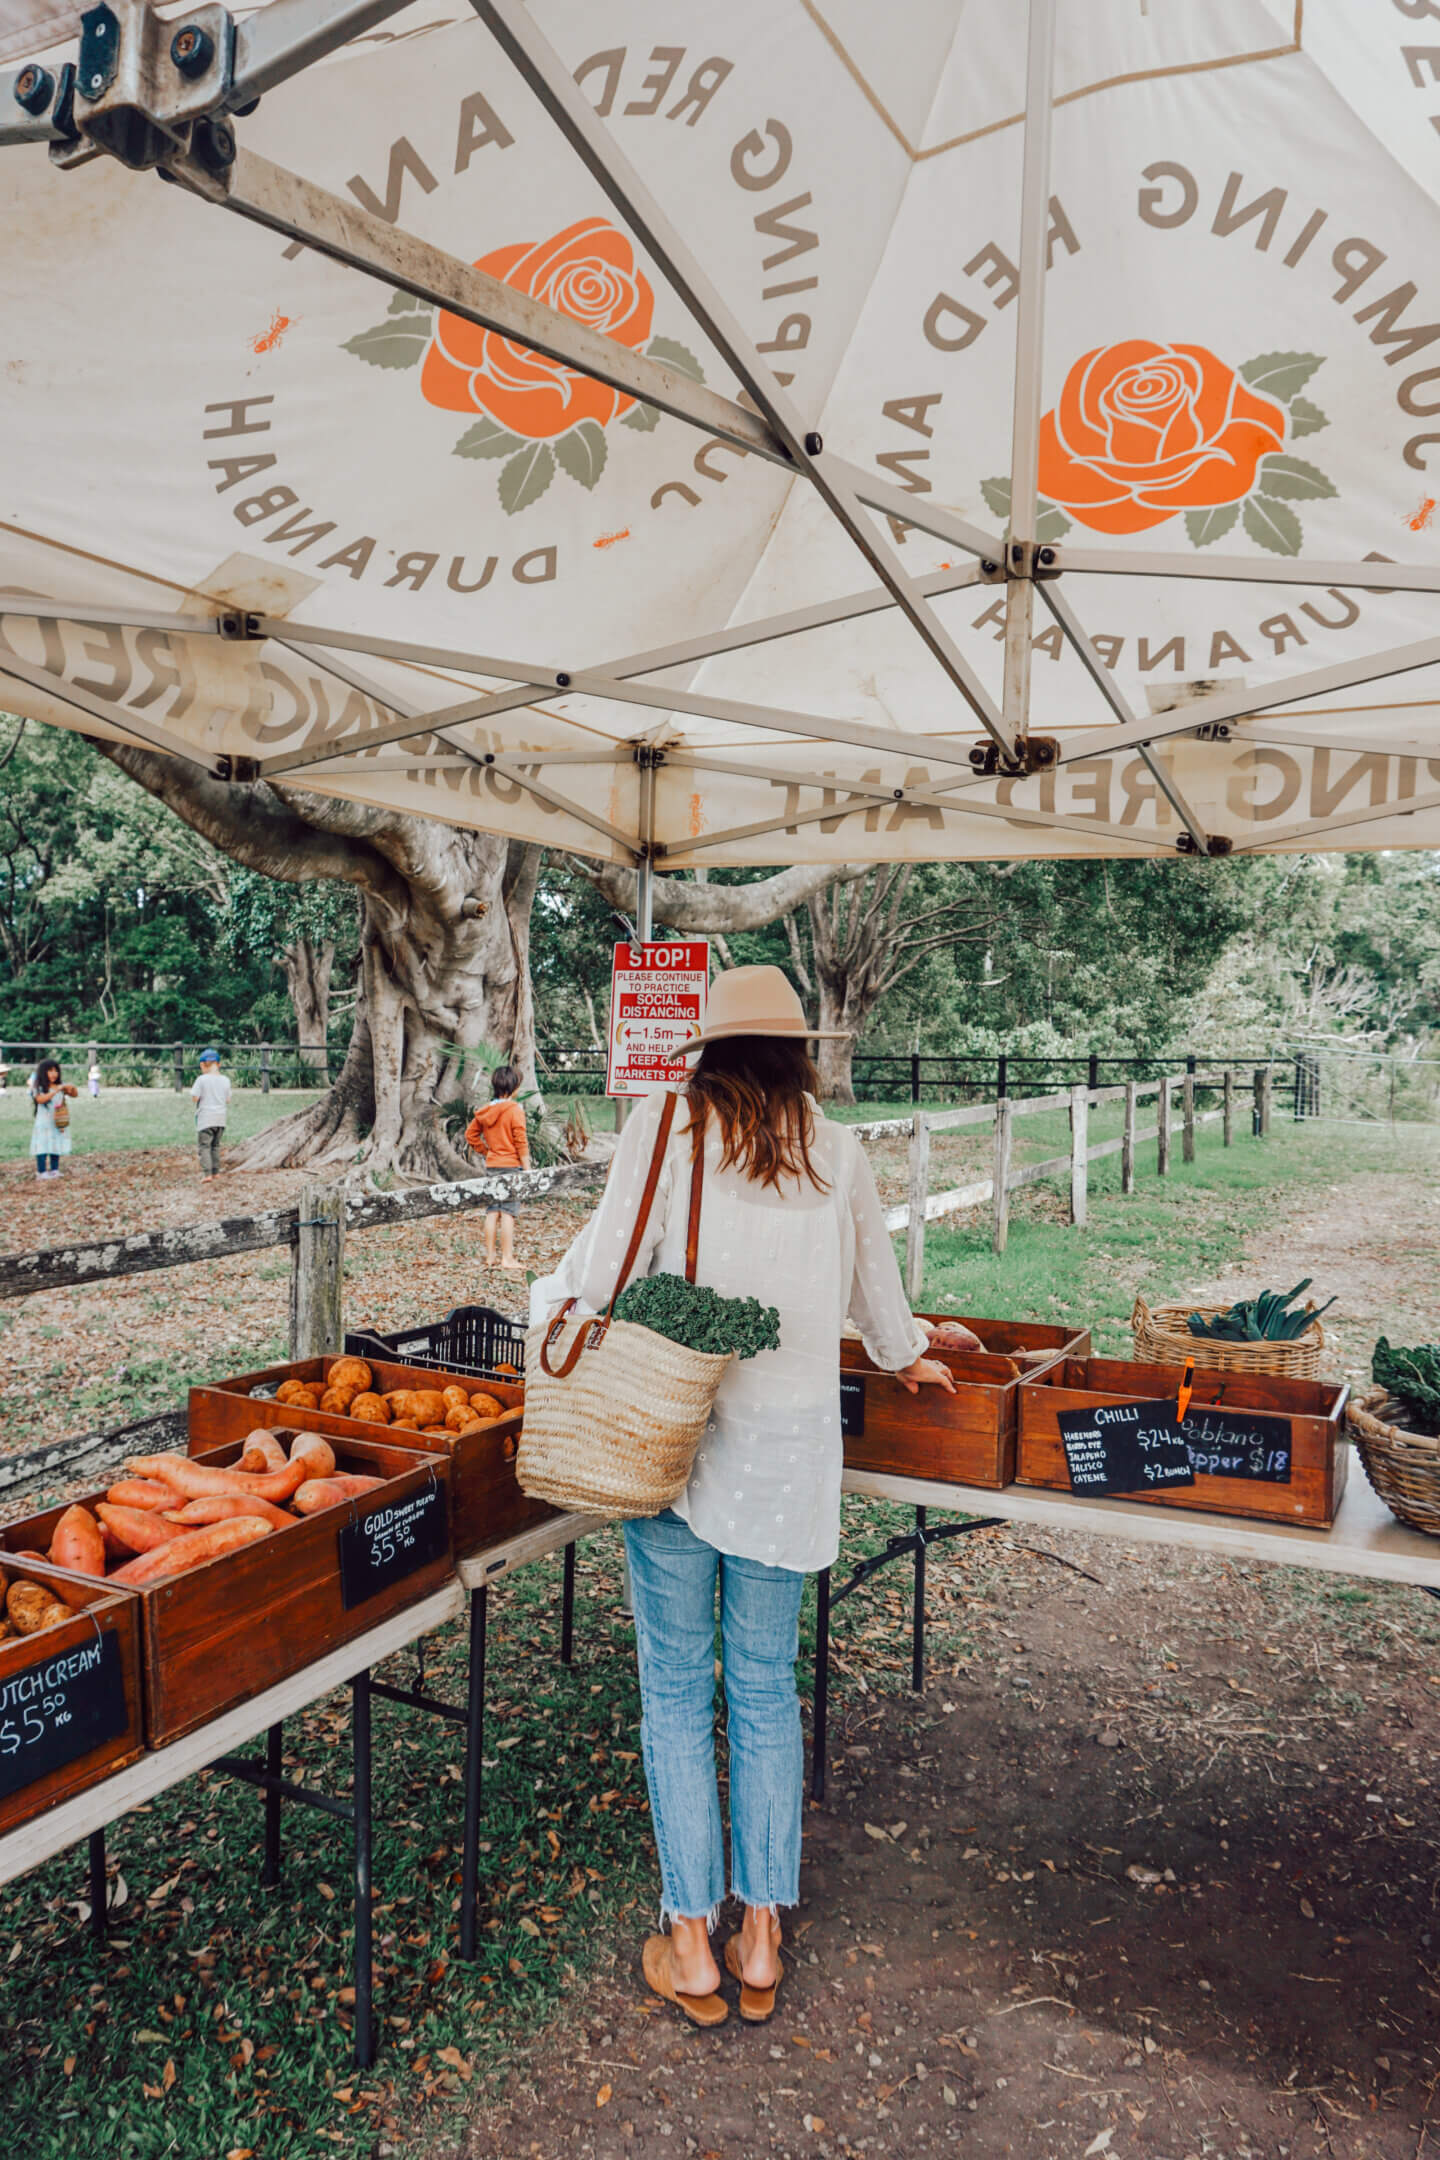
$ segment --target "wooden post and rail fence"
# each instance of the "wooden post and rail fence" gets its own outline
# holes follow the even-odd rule
[[[1089,1164],[1119,1154],[1122,1194],[1136,1189],[1136,1146],[1154,1140],[1158,1176],[1170,1174],[1172,1133],[1180,1131],[1183,1163],[1195,1162],[1197,1126],[1220,1120],[1226,1148],[1233,1144],[1237,1072],[1231,1066],[1213,1075],[1201,1075],[1192,1068],[1181,1074],[1115,1086],[1075,1085],[1068,1090],[1025,1099],[1002,1097],[995,1102],[860,1124],[852,1128],[862,1139],[909,1136],[908,1202],[886,1211],[886,1228],[906,1231],[905,1283],[912,1304],[921,1296],[926,1223],[957,1212],[990,1203],[993,1251],[1002,1256],[1008,1242],[1011,1194],[1025,1186],[1054,1178],[1068,1178],[1070,1223],[1082,1229],[1088,1221]],[[939,1192],[931,1192],[931,1137],[936,1132],[987,1126],[992,1130],[991,1176]],[[1062,1108],[1069,1110],[1070,1146],[1066,1153],[1016,1167],[1013,1159],[1016,1120]],[[1124,1103],[1121,1135],[1091,1144],[1088,1137],[1090,1108],[1113,1102]],[[1271,1112],[1271,1074],[1258,1068],[1253,1077],[1252,1133],[1268,1138]],[[1157,1099],[1155,1124],[1138,1127],[1138,1105],[1153,1095]],[[1196,1097],[1200,1088],[1217,1092],[1222,1099],[1214,1108],[1198,1111]]]
[[[1193,1162],[1195,1126],[1222,1118],[1226,1147],[1233,1139],[1236,1074],[1231,1067],[1214,1078],[1188,1074],[1103,1088],[1079,1084],[1063,1092],[937,1111],[853,1126],[859,1138],[909,1137],[909,1201],[886,1212],[887,1229],[907,1231],[905,1282],[912,1302],[921,1295],[925,1222],[990,1201],[994,1250],[1005,1252],[1011,1193],[1047,1178],[1068,1177],[1071,1221],[1082,1228],[1087,1218],[1089,1163],[1119,1153],[1122,1192],[1135,1190],[1137,1145],[1156,1140],[1158,1173],[1169,1170],[1173,1091],[1179,1086],[1183,1159]],[[290,1248],[290,1355],[301,1358],[333,1351],[342,1343],[344,1251],[349,1235],[492,1207],[504,1196],[535,1199],[596,1191],[607,1173],[603,1164],[566,1164],[389,1193],[348,1194],[343,1184],[306,1184],[296,1206],[251,1216],[68,1244],[31,1253],[0,1255],[0,1301],[274,1248]],[[143,1451],[150,1428],[164,1426],[175,1413],[162,1413],[120,1433],[86,1435],[0,1459],[0,1488],[24,1486],[94,1452]],[[939,1193],[930,1192],[931,1134],[984,1124],[993,1128],[991,1177]],[[1062,1107],[1069,1109],[1072,1141],[1068,1153],[1017,1167],[1012,1162],[1016,1120]],[[1125,1105],[1121,1136],[1089,1144],[1089,1108],[1118,1099]],[[1252,1132],[1265,1138],[1270,1124],[1270,1073],[1255,1072]],[[1200,1113],[1194,1107],[1197,1087],[1221,1090],[1222,1106]],[[1137,1105],[1157,1096],[1156,1124],[1138,1128]]]

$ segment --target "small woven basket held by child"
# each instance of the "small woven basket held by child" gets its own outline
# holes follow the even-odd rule
[[[527,1336],[525,1416],[515,1468],[523,1491],[559,1507],[618,1519],[658,1514],[679,1497],[689,1481],[695,1453],[732,1352],[721,1355],[691,1349],[634,1322],[614,1319],[614,1309],[641,1248],[674,1118],[676,1097],[665,1100],[637,1219],[605,1314],[568,1317],[576,1301],[572,1297],[549,1321],[531,1328]],[[686,1254],[686,1281],[695,1283],[704,1157],[697,1149],[692,1169]]]

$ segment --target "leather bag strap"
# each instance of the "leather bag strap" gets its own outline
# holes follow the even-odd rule
[[[550,1363],[550,1350],[576,1301],[569,1298],[550,1322],[541,1348],[540,1363],[549,1377],[566,1377],[573,1369],[584,1349],[603,1338],[613,1315],[613,1307],[627,1281],[641,1245],[655,1195],[674,1118],[677,1097],[672,1093],[665,1096],[656,1139],[632,1234],[604,1317],[592,1326],[579,1328],[566,1356],[558,1368]],[[692,1174],[691,1239],[698,1239],[698,1193]],[[687,1248],[687,1269],[693,1265]]]
[[[696,1272],[703,1186],[704,1158],[704,1128],[703,1123],[692,1133],[692,1162],[686,1252],[685,1279],[693,1284],[696,1278]],[[692,1120],[695,1114],[693,1104],[691,1110]]]

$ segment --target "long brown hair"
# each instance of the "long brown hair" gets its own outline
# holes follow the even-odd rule
[[[718,1040],[703,1048],[685,1092],[691,1108],[692,1147],[699,1148],[708,1114],[715,1116],[722,1138],[721,1168],[734,1167],[767,1186],[779,1187],[783,1178],[806,1178],[819,1192],[829,1189],[810,1158],[813,1120],[805,1095],[818,1093],[818,1077],[803,1041],[749,1035]]]

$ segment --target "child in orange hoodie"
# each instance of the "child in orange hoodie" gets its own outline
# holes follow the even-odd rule
[[[487,1172],[507,1173],[531,1167],[525,1112],[512,1098],[521,1078],[513,1065],[500,1065],[492,1075],[492,1100],[475,1111],[465,1134],[467,1145],[483,1158]],[[485,1213],[485,1265],[495,1265],[497,1221],[500,1235],[500,1264],[503,1272],[522,1272],[514,1251],[516,1200],[508,1195]]]

